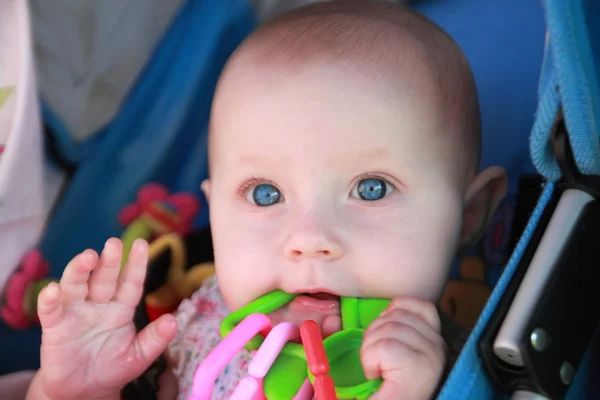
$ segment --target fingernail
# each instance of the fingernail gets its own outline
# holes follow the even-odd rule
[[[133,245],[136,250],[139,251],[143,251],[145,248],[147,244],[148,243],[144,240],[142,239],[136,239]]]
[[[45,293],[45,297],[54,300],[59,297],[59,285],[55,282],[50,282],[44,289]]]
[[[175,319],[174,318],[171,318],[167,319],[163,319],[159,325],[158,327],[162,334],[169,335],[175,329],[177,324]]]
[[[88,262],[93,260],[94,259],[96,255],[94,251],[89,249],[85,251],[84,252],[82,256],[84,260],[84,261]]]

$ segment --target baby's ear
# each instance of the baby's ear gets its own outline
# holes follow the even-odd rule
[[[211,182],[210,184],[210,179],[205,179],[201,184],[201,189],[203,192],[208,203],[209,201],[210,203],[210,188]]]
[[[508,184],[507,176],[503,168],[494,166],[484,170],[474,177],[470,184],[465,197],[465,207],[463,213],[463,222],[461,234],[461,247],[469,247],[475,244],[482,236],[496,210],[506,193]]]

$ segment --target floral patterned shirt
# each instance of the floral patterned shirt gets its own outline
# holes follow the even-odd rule
[[[190,299],[185,299],[180,305],[175,315],[178,323],[178,331],[175,338],[169,346],[169,355],[179,363],[173,371],[179,382],[179,389],[178,400],[186,400],[190,394],[196,370],[201,362],[218,343],[221,339],[220,332],[220,326],[222,321],[230,312],[220,294],[215,276],[206,280],[202,287],[192,295]],[[251,359],[250,351],[242,350],[235,356],[217,380],[212,395],[212,399],[226,399],[230,397],[240,380],[245,377],[248,365]]]

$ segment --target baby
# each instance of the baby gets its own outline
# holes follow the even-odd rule
[[[100,257],[90,249],[78,255],[68,265],[59,284],[50,284],[39,297],[39,315],[43,330],[40,368],[29,390],[29,399],[118,399],[121,387],[144,371],[165,349],[177,378],[177,384],[163,376],[161,397],[187,399],[195,368],[219,340],[218,329],[224,315],[275,289],[304,294],[269,316],[273,322],[315,320],[325,336],[341,329],[339,296],[393,298],[389,307],[367,328],[359,355],[367,378],[383,378],[382,386],[372,399],[428,399],[435,395],[446,368],[446,348],[436,304],[442,294],[456,250],[477,240],[506,190],[506,175],[496,166],[479,172],[480,123],[476,90],[470,69],[458,46],[437,26],[406,8],[382,1],[347,1],[316,3],[279,18],[256,31],[234,53],[223,72],[214,99],[210,129],[210,179],[201,184],[210,206],[216,275],[173,315],[163,316],[137,335],[131,318],[142,293],[148,253],[147,243],[135,241],[124,272],[119,276],[122,243],[115,238],[108,240]],[[241,353],[216,385],[212,398],[227,398],[243,373],[250,355]]]

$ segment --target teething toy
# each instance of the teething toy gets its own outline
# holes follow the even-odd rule
[[[314,321],[308,320],[303,322],[300,328],[302,343],[305,349],[309,372],[314,376],[314,390],[316,398],[320,400],[336,400],[335,388],[333,379],[328,374],[330,369],[322,339],[318,325]]]
[[[196,373],[191,400],[209,399],[215,381],[221,371],[241,348],[257,352],[253,361],[259,356],[260,369],[249,368],[249,377],[241,382],[234,394],[239,400],[260,392],[261,383],[265,398],[269,400],[304,399],[304,393],[313,386],[320,399],[366,399],[378,390],[382,379],[366,380],[361,364],[359,353],[364,330],[388,305],[390,300],[340,297],[342,330],[322,340],[316,324],[312,321],[306,321],[302,328],[302,343],[291,342],[297,338],[297,330],[281,323],[272,329],[267,314],[290,303],[298,295],[276,290],[261,297],[226,317],[221,326],[221,334],[224,339],[208,356],[199,367]]]

